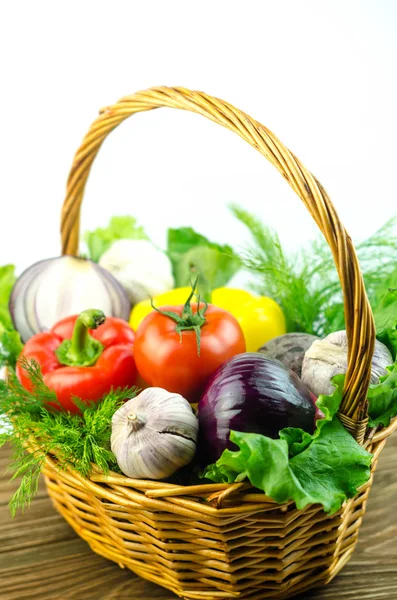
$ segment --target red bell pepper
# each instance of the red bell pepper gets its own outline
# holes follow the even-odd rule
[[[34,359],[40,366],[44,382],[51,390],[55,391],[59,402],[65,410],[77,414],[81,412],[73,402],[73,396],[83,401],[98,401],[112,389],[132,386],[136,383],[137,372],[133,355],[133,346],[135,335],[129,324],[121,319],[112,317],[106,318],[102,311],[91,309],[85,311],[78,316],[70,316],[58,322],[50,331],[36,334],[25,345],[21,355],[27,359]],[[26,389],[32,390],[32,383],[24,369],[18,361],[16,369],[19,380]]]

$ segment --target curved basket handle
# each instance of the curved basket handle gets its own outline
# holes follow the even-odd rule
[[[265,127],[228,103],[199,92],[181,88],[156,87],[123,98],[115,104],[102,110],[99,117],[94,121],[75,156],[67,184],[67,191],[62,212],[61,229],[63,254],[76,255],[78,250],[79,216],[83,193],[93,160],[106,136],[124,120],[135,113],[162,107],[178,108],[198,113],[235,132],[268,159],[280,172],[303,202],[325,237],[331,249],[343,291],[346,326],[349,347],[348,368],[346,376],[343,400],[340,409],[340,417],[347,429],[362,443],[367,421],[367,408],[366,395],[370,379],[371,363],[375,340],[375,332],[373,318],[353,244],[340,221],[333,205],[323,187],[292,153]]]

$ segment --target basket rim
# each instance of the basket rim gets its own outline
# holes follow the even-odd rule
[[[163,502],[163,508],[171,503],[181,504],[182,507],[189,503],[189,499],[205,497],[206,505],[197,505],[205,509],[200,512],[214,515],[231,514],[229,509],[222,508],[224,501],[232,495],[238,498],[243,504],[238,510],[234,508],[233,513],[245,513],[251,510],[262,510],[279,507],[285,510],[295,504],[293,500],[280,504],[253,486],[250,482],[228,483],[208,483],[193,485],[181,485],[160,481],[144,479],[133,479],[110,470],[106,475],[96,464],[92,462],[92,471],[89,477],[84,477],[70,467],[65,470],[57,462],[56,454],[46,454],[44,473],[47,468],[53,471],[61,471],[64,477],[75,483],[78,482],[83,489],[90,488],[94,491],[96,485],[104,484],[110,486],[114,490],[123,492],[132,501],[137,493],[151,502]],[[373,446],[377,447],[373,453],[373,464],[377,462],[380,453],[390,435],[397,430],[397,417],[395,417],[387,428],[383,428],[378,431],[370,430],[370,434],[364,446],[371,452]],[[27,449],[33,453],[38,442],[33,437]],[[372,484],[372,474],[370,479],[358,490],[356,496]],[[118,496],[110,492],[111,499],[117,502]],[[304,511],[308,508],[321,505],[309,505],[300,510]],[[346,501],[342,507],[352,499]],[[164,503],[167,498],[166,506]]]

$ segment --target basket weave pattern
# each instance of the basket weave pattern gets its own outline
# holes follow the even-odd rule
[[[135,480],[112,473],[106,477],[95,467],[89,480],[72,471],[60,471],[55,457],[47,457],[44,469],[47,488],[55,506],[79,535],[89,543],[93,551],[176,593],[185,599],[198,600],[222,598],[283,599],[330,581],[348,561],[354,548],[378,458],[388,436],[397,426],[397,418],[388,429],[373,433],[365,439],[367,412],[366,396],[375,337],[373,319],[353,245],[323,187],[289,150],[265,127],[228,103],[202,93],[179,88],[154,88],[124,98],[101,111],[76,154],[69,177],[61,224],[63,254],[76,255],[78,251],[79,219],[84,190],[92,163],[106,136],[126,118],[136,113],[165,106],[196,112],[235,132],[262,154],[276,167],[304,203],[330,245],[344,295],[346,328],[349,344],[349,358],[340,416],[344,425],[374,456],[371,479],[338,513],[329,516],[317,505],[299,511],[292,502],[279,505],[247,484],[211,484],[183,487],[162,482]]]
[[[293,503],[279,505],[256,490],[244,484],[227,485],[217,484],[185,488],[161,482],[133,480],[114,473],[106,477],[96,471],[88,481],[73,471],[60,471],[49,456],[44,469],[47,488],[55,507],[95,552],[189,600],[202,600],[216,598],[283,599],[330,581],[348,561],[355,546],[373,477],[337,514],[328,517],[318,505],[298,511]],[[367,448],[374,453],[373,472],[386,439],[381,439]]]

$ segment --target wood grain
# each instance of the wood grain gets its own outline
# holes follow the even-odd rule
[[[170,592],[135,576],[132,572],[121,569],[116,565],[94,554],[52,507],[42,482],[30,510],[12,520],[6,503],[17,486],[17,482],[8,483],[8,475],[4,473],[9,457],[9,448],[3,448],[0,452],[0,600],[172,600],[178,597]],[[297,600],[397,600],[397,434],[387,444],[381,455],[375,481],[357,548],[350,563],[330,585],[317,591],[300,596]]]

